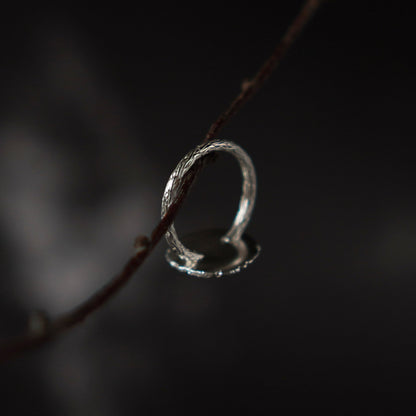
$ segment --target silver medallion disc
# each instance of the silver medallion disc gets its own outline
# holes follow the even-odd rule
[[[230,153],[238,160],[241,170],[243,179],[241,196],[238,210],[231,227],[228,231],[217,229],[196,232],[184,237],[180,243],[173,222],[165,235],[169,248],[166,253],[166,258],[170,265],[178,270],[194,276],[203,277],[220,277],[224,275],[237,273],[255,260],[260,251],[260,246],[250,237],[243,233],[250,219],[254,206],[256,194],[256,176],[253,164],[247,153],[239,146],[232,142],[220,140],[214,140],[196,148],[187,154],[179,163],[171,175],[166,186],[162,200],[161,216],[163,217],[172,203],[179,197],[184,178],[196,161],[212,152],[223,151]]]

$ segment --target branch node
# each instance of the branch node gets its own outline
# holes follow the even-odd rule
[[[49,316],[46,311],[40,310],[36,310],[31,313],[28,318],[28,328],[29,332],[33,335],[40,336],[44,335],[48,330],[50,326],[51,320]]]
[[[243,92],[245,92],[253,86],[253,80],[249,79],[250,78],[246,78],[242,81],[241,86],[242,93]]]
[[[137,254],[148,249],[150,242],[148,237],[144,235],[140,235],[136,237],[134,244],[135,253]]]

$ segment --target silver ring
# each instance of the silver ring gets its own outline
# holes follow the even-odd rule
[[[239,146],[232,142],[220,140],[214,140],[197,147],[186,155],[179,163],[169,178],[162,198],[161,217],[165,215],[169,207],[179,196],[181,192],[181,187],[186,174],[198,160],[213,152],[224,151],[233,155],[239,163],[243,179],[241,196],[238,210],[231,227],[228,231],[220,230],[212,230],[200,232],[188,236],[184,240],[188,247],[180,242],[173,223],[171,225],[165,235],[166,240],[170,248],[167,250],[166,257],[170,265],[179,270],[195,276],[206,277],[219,276],[238,272],[252,262],[259,255],[260,247],[249,236],[245,235],[244,231],[248,224],[254,207],[256,192],[256,175],[253,163],[247,153]]]

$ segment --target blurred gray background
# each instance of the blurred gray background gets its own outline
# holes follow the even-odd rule
[[[400,403],[389,400],[397,393],[408,397],[415,387],[416,203],[413,140],[415,136],[414,113],[415,71],[412,18],[406,2],[329,1],[313,20],[267,84],[218,136],[239,143],[252,157],[258,173],[258,200],[248,232],[264,247],[260,258],[242,274],[221,279],[200,280],[176,273],[164,260],[164,240],[126,287],[112,301],[84,323],[44,347],[2,365],[0,375],[2,414],[46,415],[217,414],[221,411],[288,414],[316,409],[334,414],[371,414],[377,404],[389,414],[397,414]],[[220,3],[202,3],[197,7],[117,4],[97,9],[16,7],[4,14],[1,31],[0,102],[0,339],[22,332],[32,310],[44,309],[53,316],[71,309],[117,273],[131,254],[136,234],[149,234],[159,218],[161,198],[167,179],[181,157],[201,141],[209,126],[236,94],[244,78],[252,76],[270,53],[301,5],[301,1],[278,1],[273,10],[265,5],[230,7]],[[240,188],[239,165],[225,154],[204,171],[175,222],[180,234],[206,227],[228,227],[236,211]]]

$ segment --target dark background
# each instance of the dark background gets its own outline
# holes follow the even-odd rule
[[[329,1],[318,13],[267,84],[218,136],[239,143],[252,157],[258,173],[258,197],[249,232],[263,246],[262,254],[248,270],[230,278],[202,280],[187,277],[171,269],[163,258],[166,245],[163,241],[129,284],[113,300],[83,324],[44,347],[2,365],[0,372],[1,414],[84,415],[234,414],[289,414],[316,409],[334,414],[400,413],[406,399],[412,400],[415,384],[416,211],[414,153],[414,22],[406,2]],[[44,308],[54,317],[79,303],[118,272],[132,252],[135,235],[149,233],[158,220],[163,189],[171,171],[184,154],[201,141],[210,124],[236,95],[244,78],[252,76],[271,51],[300,6],[301,1],[279,1],[271,8],[265,4],[230,6],[210,2],[192,6],[134,5],[119,3],[94,9],[18,7],[3,13],[1,30],[0,103],[0,332],[2,338],[22,332],[31,311]],[[175,222],[179,233],[231,224],[239,196],[240,171],[231,157],[225,155],[205,170]]]

